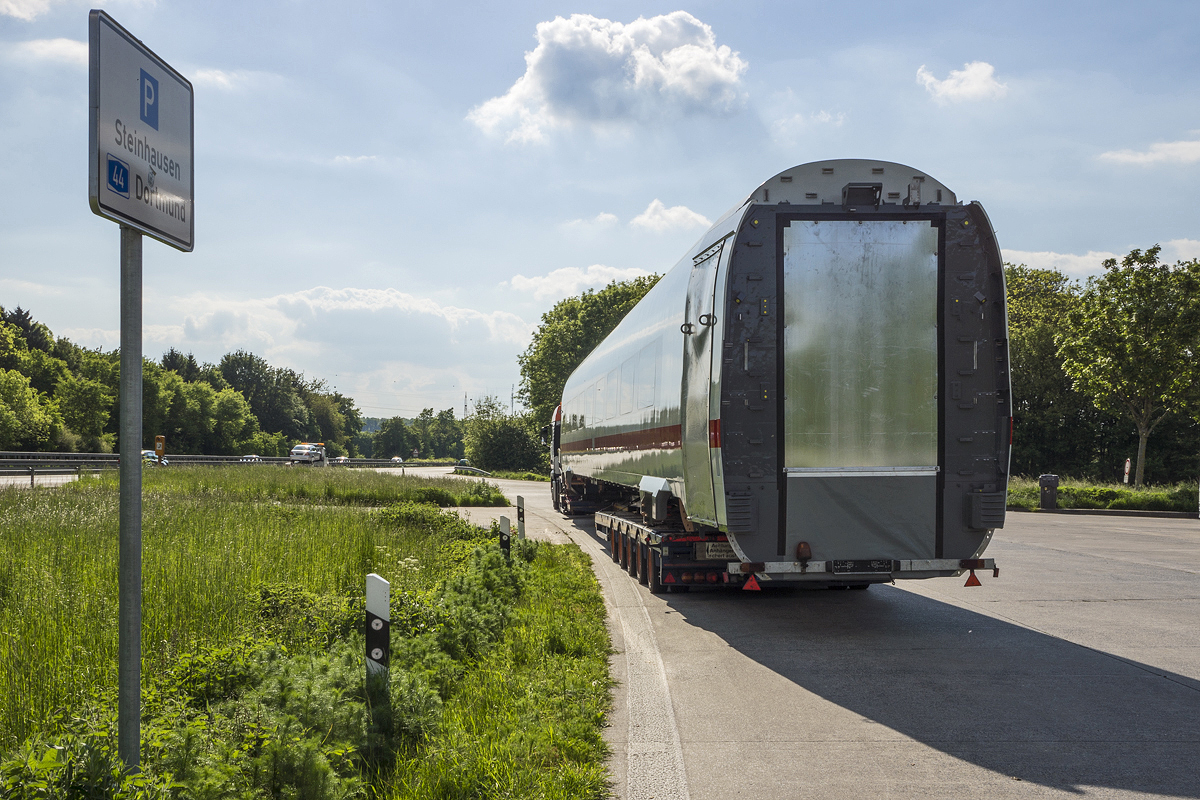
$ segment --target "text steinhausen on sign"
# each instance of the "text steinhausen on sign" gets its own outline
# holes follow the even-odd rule
[[[190,252],[194,246],[193,88],[189,81],[162,60],[103,11],[93,10],[89,16],[90,50],[90,138],[89,201],[95,214],[134,228],[179,249]]]

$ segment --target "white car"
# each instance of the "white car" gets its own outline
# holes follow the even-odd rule
[[[399,456],[395,456],[391,458],[391,462],[394,463],[400,463],[400,464],[404,463],[404,459]]]
[[[256,454],[247,454],[240,457],[240,462],[245,463],[260,463],[263,461],[262,457]]]
[[[298,463],[323,466],[326,462],[325,447],[320,443],[300,443],[293,447],[289,455],[289,463],[294,464]]]

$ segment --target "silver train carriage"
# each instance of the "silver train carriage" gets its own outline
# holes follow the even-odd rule
[[[999,246],[981,204],[960,202],[949,188],[919,171],[897,163],[855,159],[806,163],[775,175],[714,224],[569,377],[553,425],[554,499],[569,513],[612,507],[640,512],[645,527],[674,522],[727,541],[743,571],[778,580],[829,580],[840,569],[871,582],[961,574],[966,567],[994,567],[979,557],[1004,520],[1011,437],[1011,408],[1004,277]]]

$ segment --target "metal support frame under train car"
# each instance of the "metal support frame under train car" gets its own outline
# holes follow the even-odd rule
[[[599,512],[594,515],[597,533],[606,537],[612,559],[655,594],[667,591],[685,591],[692,586],[740,586],[750,577],[739,570],[729,570],[729,558],[737,558],[725,535],[716,531],[688,531],[681,526],[668,524],[649,526],[633,515]]]

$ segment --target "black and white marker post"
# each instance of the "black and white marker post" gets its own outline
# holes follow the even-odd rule
[[[390,661],[390,583],[377,574],[371,573],[366,576],[366,610],[365,631],[366,653],[366,684],[369,704],[373,714],[386,704],[388,695],[388,673]]]
[[[511,535],[510,522],[509,518],[505,516],[500,516],[499,521],[500,528],[499,541],[500,547],[507,557],[510,553]]]
[[[523,496],[517,496],[517,510],[518,532],[518,538],[524,540],[526,535],[525,530],[525,509]]]
[[[120,224],[119,533],[118,593],[118,755],[127,768],[134,771],[140,764],[141,592],[142,450],[142,271],[143,233],[186,253],[194,248],[194,105],[192,84],[105,12],[89,11],[89,203],[94,214]]]

